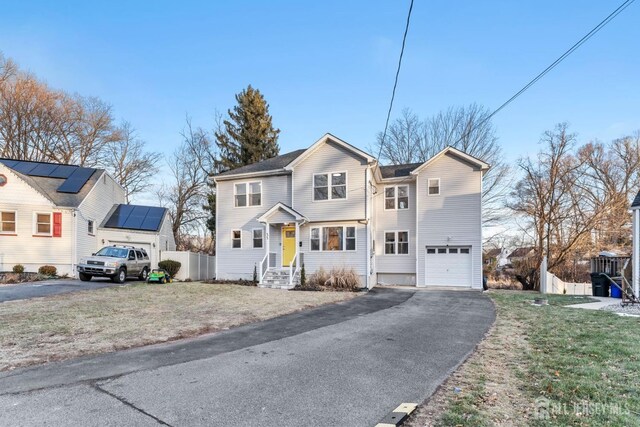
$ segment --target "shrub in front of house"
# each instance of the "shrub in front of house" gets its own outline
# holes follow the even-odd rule
[[[18,265],[14,265],[12,269],[12,272],[18,274],[23,274],[24,272],[24,266],[20,264],[16,264]]]
[[[322,267],[308,277],[305,285],[298,288],[301,290],[322,290],[345,291],[355,292],[360,290],[361,286],[360,278],[353,268],[333,268],[328,272]]]
[[[38,269],[38,273],[41,275],[46,276],[56,276],[57,272],[57,268],[55,266],[49,265],[43,265]]]
[[[174,279],[181,267],[181,263],[179,261],[171,260],[163,260],[158,263],[159,268],[167,271],[169,275]]]

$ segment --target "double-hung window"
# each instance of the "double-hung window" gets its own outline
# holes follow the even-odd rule
[[[43,235],[50,236],[52,233],[52,213],[35,213],[35,219],[34,230],[36,235]]]
[[[428,179],[428,195],[432,196],[436,195],[440,195],[440,179],[438,178],[432,178]]]
[[[16,211],[2,211],[0,214],[0,234],[16,234]]]
[[[405,255],[409,253],[408,231],[389,231],[385,233],[385,248],[384,250],[386,255],[395,255],[393,254]]]
[[[313,227],[310,231],[310,251],[356,251],[356,227],[352,226],[327,226],[325,227]]]
[[[235,249],[240,249],[242,246],[242,234],[241,230],[232,230],[232,248]]]
[[[395,186],[385,187],[385,210],[396,210],[394,209],[403,210],[409,208],[409,191],[408,186],[404,185],[400,186]]]
[[[315,201],[347,199],[347,176],[346,172],[332,172],[330,173],[314,174],[313,179],[313,198]]]
[[[261,181],[257,181],[253,182],[237,183],[234,186],[234,191],[235,207],[257,206],[261,206]]]
[[[263,248],[263,234],[264,230],[260,228],[258,229],[254,229],[252,230],[253,236],[253,248]]]

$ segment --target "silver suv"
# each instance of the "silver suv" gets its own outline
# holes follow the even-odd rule
[[[90,257],[81,258],[80,263],[77,267],[80,280],[85,281],[89,281],[94,277],[110,277],[112,281],[119,283],[123,283],[127,277],[136,277],[141,280],[146,280],[150,269],[150,262],[149,257],[144,249],[130,246],[124,246],[114,245],[104,247]]]

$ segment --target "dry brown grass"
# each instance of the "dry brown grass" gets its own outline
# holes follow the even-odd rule
[[[96,290],[0,304],[0,370],[9,370],[18,367],[71,358],[83,355],[107,352],[199,335],[270,318],[311,307],[353,298],[356,294],[341,292],[291,292],[234,285],[204,284],[196,282],[165,285],[152,285],[144,284]]]
[[[359,290],[361,286],[360,278],[353,268],[333,268],[328,272],[321,267],[308,278],[308,286],[315,289],[345,291],[351,291],[351,292]]]

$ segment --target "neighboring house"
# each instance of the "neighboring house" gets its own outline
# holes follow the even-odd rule
[[[503,267],[509,263],[508,256],[505,248],[494,248],[485,251],[484,256],[484,262],[488,265],[493,264],[497,268]]]
[[[633,291],[636,296],[640,296],[640,268],[633,268],[633,266],[640,266],[640,191],[635,197],[631,205],[632,219],[632,257],[631,261],[632,269],[632,284]]]
[[[176,250],[167,211],[163,208],[126,205],[124,190],[105,170],[68,165],[0,159],[0,271],[10,271],[15,264],[23,264],[26,271],[35,272],[41,266],[46,264],[56,266],[59,274],[75,275],[75,267],[81,257],[90,255],[105,245],[122,244],[145,248],[149,254],[153,267],[158,263],[160,250]]]
[[[482,176],[489,168],[488,164],[449,146],[424,163],[379,167],[375,158],[332,135],[327,134],[310,147],[219,174],[214,177],[217,191],[216,222],[216,272],[219,279],[252,279],[254,267],[263,286],[278,283],[290,288],[296,282],[303,262],[307,276],[320,268],[353,268],[360,277],[363,285],[369,288],[377,284],[432,286],[460,286],[482,289]]]
[[[535,247],[531,246],[526,247],[520,247],[515,249],[509,254],[507,258],[509,263],[513,264],[515,262],[521,261],[530,257],[535,254]]]

